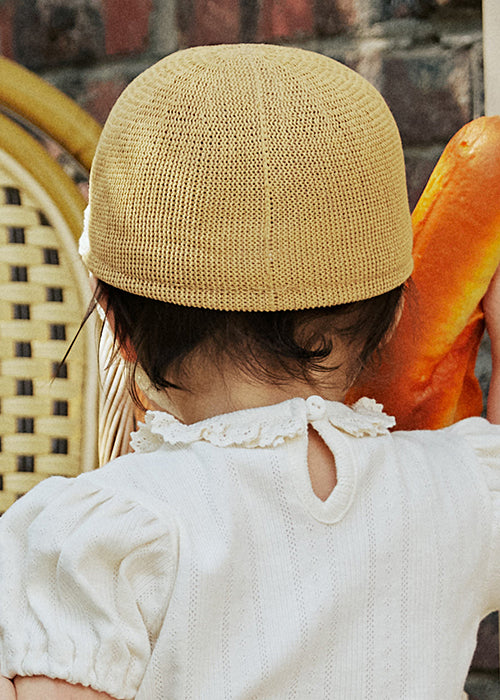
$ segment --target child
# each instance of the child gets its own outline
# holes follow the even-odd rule
[[[380,94],[356,73],[328,58],[299,49],[260,45],[200,47],[173,54],[143,73],[122,93],[104,129],[92,171],[85,261],[94,277],[95,291],[134,378],[155,406],[131,441],[136,452],[76,479],[49,478],[8,511],[0,523],[0,668],[7,697],[154,699],[271,699],[296,698],[454,700],[460,697],[474,648],[479,620],[500,604],[500,430],[479,417],[436,432],[388,432],[395,422],[372,400],[364,399],[351,408],[342,403],[348,387],[395,327],[412,267],[412,240],[401,146],[396,126]],[[484,303],[495,353],[500,292],[494,282]]]

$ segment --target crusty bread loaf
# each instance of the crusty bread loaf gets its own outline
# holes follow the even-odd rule
[[[351,401],[362,395],[372,396],[384,405],[386,411],[396,417],[398,429],[422,429],[443,427],[463,418],[482,413],[482,394],[473,370],[484,327],[481,300],[500,261],[500,117],[482,117],[467,124],[453,137],[440,158],[412,215],[414,231],[414,289],[410,294],[397,329],[383,352],[381,365],[362,375],[348,397]]]

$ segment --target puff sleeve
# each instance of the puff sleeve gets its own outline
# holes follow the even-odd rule
[[[488,608],[487,612],[500,609],[500,425],[491,424],[484,418],[469,418],[458,423],[450,428],[451,433],[465,440],[476,456],[480,481],[485,487],[486,510],[491,528],[489,533],[490,539],[488,571],[483,572]]]
[[[136,500],[95,484],[89,473],[76,479],[52,478],[45,481],[15,504],[0,520],[0,674],[8,677],[42,675],[88,686],[120,699],[134,698],[147,666],[166,611],[175,573],[175,534],[167,522]]]

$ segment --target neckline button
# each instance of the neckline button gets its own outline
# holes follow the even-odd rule
[[[307,420],[312,422],[313,421],[320,420],[324,418],[326,414],[326,405],[324,400],[322,397],[314,395],[309,397],[306,399],[307,415]]]

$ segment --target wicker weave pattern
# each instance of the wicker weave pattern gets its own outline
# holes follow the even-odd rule
[[[0,454],[0,513],[19,496],[48,475],[59,474],[72,477],[82,470],[81,445],[84,426],[85,374],[85,342],[78,343],[72,351],[65,374],[50,383],[54,368],[63,356],[67,343],[78,327],[86,304],[72,273],[77,258],[71,259],[62,242],[59,231],[50,224],[53,214],[24,183],[13,177],[12,171],[0,165],[0,393],[1,401],[0,424],[1,449]]]
[[[91,177],[90,254],[86,263],[95,275],[116,286],[138,294],[183,305],[230,310],[265,310],[294,309],[337,304],[381,294],[403,282],[411,273],[411,225],[407,199],[402,148],[395,123],[380,94],[359,75],[327,57],[293,48],[256,45],[197,47],[167,57],[138,77],[123,93],[111,113],[98,146]]]

